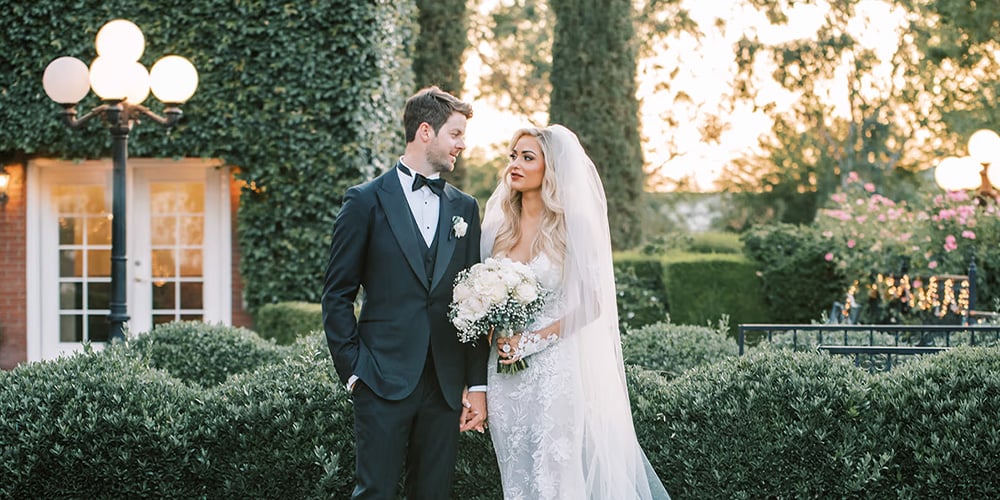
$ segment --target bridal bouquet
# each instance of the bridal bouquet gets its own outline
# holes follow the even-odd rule
[[[510,336],[522,331],[531,324],[544,305],[546,294],[533,272],[527,265],[507,259],[487,258],[483,263],[479,263],[459,273],[456,279],[449,314],[449,318],[458,331],[460,342],[471,342],[492,331],[500,337]],[[498,364],[498,373],[514,373],[528,367],[523,359],[511,365]]]

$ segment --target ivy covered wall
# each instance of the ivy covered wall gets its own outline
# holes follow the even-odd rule
[[[141,62],[148,68],[163,55],[178,54],[189,58],[199,71],[199,88],[190,101],[184,105],[182,122],[169,133],[151,122],[135,125],[129,137],[129,157],[215,157],[239,168],[238,178],[246,182],[238,214],[238,232],[247,305],[253,310],[266,303],[288,300],[319,301],[331,229],[345,189],[390,167],[402,146],[401,109],[414,85],[410,60],[415,32],[415,7],[412,1],[377,1],[159,0],[155,1],[87,0],[68,2],[61,0],[0,0],[0,93],[0,161],[38,157],[86,159],[110,156],[110,135],[96,119],[80,130],[71,130],[56,120],[60,108],[44,94],[41,80],[46,65],[58,56],[74,56],[89,64],[96,55],[94,39],[99,28],[112,19],[126,18],[140,26],[147,40]],[[100,104],[93,92],[77,107],[81,114]],[[152,95],[144,104],[160,114],[162,106]]]

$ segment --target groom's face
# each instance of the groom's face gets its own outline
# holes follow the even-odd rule
[[[453,170],[458,156],[465,148],[464,140],[467,118],[462,114],[457,112],[452,114],[428,145],[427,154],[427,162],[435,172],[448,172]]]

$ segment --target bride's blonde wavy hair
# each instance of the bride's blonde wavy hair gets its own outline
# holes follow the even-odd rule
[[[545,168],[541,188],[541,195],[543,206],[539,230],[535,240],[531,242],[530,253],[532,258],[543,252],[561,268],[566,250],[566,231],[564,208],[558,196],[556,173],[558,166],[554,165],[550,146],[551,134],[548,130],[533,127],[518,129],[509,144],[512,151],[521,137],[529,135],[537,139],[541,147]],[[520,238],[520,222],[522,214],[521,193],[510,188],[509,164],[502,172],[502,181],[507,188],[507,197],[501,202],[501,209],[504,216],[496,236],[493,248],[493,255],[505,253],[511,250]]]

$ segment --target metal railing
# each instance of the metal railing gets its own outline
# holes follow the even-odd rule
[[[797,350],[815,350],[832,354],[854,356],[855,365],[861,365],[861,356],[866,355],[870,364],[874,356],[884,356],[884,369],[891,369],[893,356],[926,354],[940,352],[958,345],[977,345],[988,342],[1000,343],[1000,325],[861,325],[827,324],[740,324],[738,330],[739,355],[744,355],[748,337],[755,342],[765,342],[782,345]]]
[[[756,333],[759,341],[773,342],[775,334],[792,334],[792,348],[799,348],[800,338],[805,348],[808,334],[815,333],[816,345],[828,345],[907,346],[920,347],[964,345],[975,345],[989,341],[1000,341],[1000,325],[874,325],[822,324],[741,324],[738,328],[739,354],[744,354],[747,337]],[[879,343],[876,334],[891,335],[891,344]],[[867,342],[860,345],[858,333],[867,334]],[[965,334],[959,340],[956,334]]]

